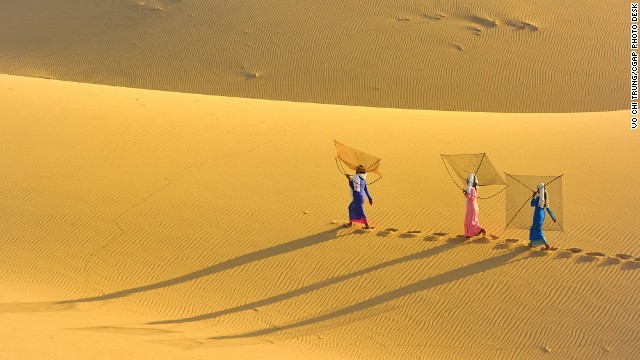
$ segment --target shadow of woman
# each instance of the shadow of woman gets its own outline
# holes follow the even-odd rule
[[[256,301],[235,307],[227,309],[191,317],[179,319],[157,321],[146,323],[150,325],[182,323],[200,321],[217,318],[221,316],[254,309],[254,308],[266,306],[310,293],[354,278],[360,276],[402,263],[421,260],[437,255],[456,246],[462,245],[463,243],[448,241],[442,245],[372,266],[347,274],[335,277],[302,287],[280,294]]]
[[[338,235],[339,230],[343,229],[342,225],[323,232],[311,235],[295,240],[259,250],[233,258],[211,266],[177,277],[141,286],[131,288],[96,296],[51,302],[16,303],[6,304],[0,304],[0,312],[16,312],[47,311],[56,311],[69,309],[69,306],[59,306],[64,305],[102,301],[126,297],[131,295],[177,285],[211,275],[259,261],[334,240],[346,235]]]
[[[440,274],[416,282],[352,305],[304,320],[286,324],[235,335],[218,336],[207,338],[210,340],[216,340],[237,339],[258,337],[288,330],[296,329],[349,316],[412,294],[440,286],[493,269],[497,268],[516,261],[524,260],[526,257],[515,260],[519,255],[529,253],[529,249],[525,247],[518,247],[499,255]],[[348,321],[340,321],[340,325],[344,325]]]

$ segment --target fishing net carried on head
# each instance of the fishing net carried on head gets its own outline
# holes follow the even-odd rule
[[[381,159],[358,150],[350,147],[334,140],[337,152],[337,156],[336,159],[339,160],[350,169],[355,171],[358,165],[363,166],[367,172],[372,172],[380,175],[380,169]]]
[[[493,165],[485,153],[479,153],[477,154],[463,154],[445,155],[441,154],[445,167],[456,184],[460,189],[464,189],[466,185],[467,176],[472,173],[476,175],[478,186],[485,186],[494,185],[505,186],[507,184]],[[493,197],[504,190],[503,189],[492,195]],[[456,176],[452,175],[450,168]],[[457,180],[456,179],[460,180],[460,184]]]
[[[533,219],[533,207],[531,207],[531,203],[533,191],[537,191],[537,185],[544,182],[547,194],[547,204],[557,219],[557,223],[553,222],[548,214],[546,214],[542,229],[549,231],[563,231],[563,218],[562,183],[562,175],[558,176],[515,175],[504,173],[508,187],[506,193],[506,229],[520,229],[527,230],[531,227]]]

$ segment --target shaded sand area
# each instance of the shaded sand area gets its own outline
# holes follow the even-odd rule
[[[640,169],[635,165],[640,138],[628,129],[626,112],[571,114],[501,114],[382,109],[251,100],[110,87],[2,75],[0,79],[0,237],[0,357],[4,359],[111,359],[115,358],[172,359],[635,359],[640,349],[639,307],[640,249],[635,200]],[[546,233],[555,251],[528,250],[526,231],[504,231],[504,193],[480,203],[480,220],[494,237],[461,240],[465,200],[444,169],[439,153],[469,153],[487,151],[496,168],[518,174],[564,174],[565,233]],[[342,228],[350,198],[347,184],[333,162],[335,138],[382,157],[383,179],[370,187],[375,203],[367,209],[375,231]],[[494,190],[481,187],[483,196]]]
[[[426,1],[314,1],[276,0],[252,2],[232,0],[218,1],[143,0],[81,1],[8,0],[3,2],[0,12],[0,73],[130,87],[252,98],[381,107],[490,112],[576,112],[620,110],[627,107],[628,74],[629,4],[621,1],[586,0],[579,3],[549,0],[537,1],[495,0],[461,1],[442,0]]]

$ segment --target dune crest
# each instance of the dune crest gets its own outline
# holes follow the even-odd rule
[[[233,0],[222,1],[134,0],[63,2],[29,0],[4,3],[0,12],[0,73],[138,88],[251,98],[378,107],[485,112],[587,112],[620,110],[628,107],[626,89],[628,85],[628,32],[626,7],[595,0],[582,1],[578,12],[574,6],[548,0],[524,3],[512,0],[481,0],[471,3],[440,0],[425,2],[394,1],[346,1],[324,0],[304,4],[294,0],[267,1],[250,3]]]

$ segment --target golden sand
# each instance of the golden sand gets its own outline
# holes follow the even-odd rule
[[[640,138],[628,128],[628,111],[573,114],[504,114],[385,109],[253,100],[111,87],[1,75],[0,80],[0,290],[0,358],[5,359],[467,359],[634,359],[640,349],[639,309],[640,243],[635,200],[640,169],[635,165]],[[555,251],[544,252],[527,248],[528,231],[505,230],[504,194],[480,202],[480,220],[493,236],[462,240],[465,200],[446,172],[438,154],[486,152],[498,170],[519,174],[563,175],[564,233],[546,233]],[[382,158],[383,179],[370,187],[375,204],[366,208],[375,230],[344,229],[350,190],[334,164],[334,138]]]
[[[586,112],[620,110],[627,107],[629,28],[629,4],[621,1],[517,1],[513,0],[355,1],[320,0],[220,1],[191,0],[31,1],[4,1],[0,8],[0,73],[130,87],[252,98],[351,105],[439,110],[501,112]]]

